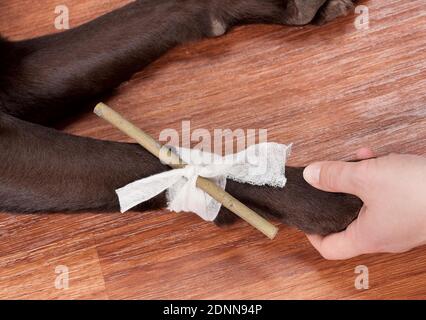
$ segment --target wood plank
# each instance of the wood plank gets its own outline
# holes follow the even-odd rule
[[[344,18],[320,28],[311,26],[298,28],[275,26],[257,26],[239,27],[226,36],[183,46],[171,51],[118,89],[108,103],[157,138],[163,129],[172,128],[181,131],[181,120],[191,120],[191,129],[240,128],[267,128],[270,140],[295,143],[289,165],[304,165],[318,159],[351,159],[355,150],[362,146],[371,146],[379,155],[394,152],[426,154],[426,30],[424,5],[422,0],[402,1],[365,1],[370,10],[370,30],[355,29],[352,17]],[[115,298],[119,299],[158,298],[240,298],[315,299],[426,298],[426,248],[422,247],[408,253],[395,255],[371,255],[340,262],[324,261],[299,231],[283,226],[276,240],[270,241],[242,222],[223,231],[193,215],[157,211],[143,214],[18,215],[0,214],[0,298]],[[9,0],[0,3],[0,32],[15,40],[57,31],[53,27],[55,1]],[[86,114],[64,128],[66,132],[106,139],[129,141],[125,136],[91,114]],[[72,27],[122,5],[127,1],[66,0],[59,3],[69,5]],[[59,264],[69,265],[72,273],[70,291],[60,292],[54,288],[52,268]],[[370,290],[355,290],[355,268],[365,264],[370,270]]]
[[[46,229],[39,235],[33,232],[33,240],[26,240],[22,239],[21,246],[17,247],[13,245],[14,240],[18,240],[24,231],[9,227],[10,234],[2,236],[2,244],[6,243],[14,253],[4,254],[3,249],[0,259],[0,299],[104,299],[108,298],[105,288],[104,280],[96,248],[90,236],[78,236],[62,240],[51,241],[52,237]],[[28,230],[32,231],[38,227],[33,222]],[[62,233],[56,229],[55,235]],[[7,248],[3,244],[2,249]],[[38,242],[38,246],[33,245]]]

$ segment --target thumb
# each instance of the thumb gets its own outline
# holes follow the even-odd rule
[[[360,162],[356,163],[337,161],[330,161],[326,162],[317,162],[306,167],[303,173],[304,179],[315,188],[325,191],[334,192],[340,192],[352,194],[359,196],[363,188],[362,180],[364,175],[360,173]]]

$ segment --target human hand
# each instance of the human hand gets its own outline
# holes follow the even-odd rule
[[[368,159],[356,163],[338,162],[323,162],[315,163],[307,167],[304,172],[304,179],[313,186],[324,191],[349,193],[358,196],[363,200],[364,204],[357,219],[351,223],[345,231],[324,237],[313,235],[307,235],[308,239],[324,258],[332,260],[348,259],[361,254],[386,252],[391,253],[403,252],[426,243],[426,157],[411,155],[401,155],[393,154],[383,157],[371,159],[374,155],[370,149],[360,149],[357,154],[359,159]]]

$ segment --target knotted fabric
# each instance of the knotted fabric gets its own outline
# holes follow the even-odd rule
[[[196,187],[197,178],[202,177],[210,179],[217,184],[220,188],[225,189],[227,178],[238,182],[256,185],[265,185],[282,188],[286,185],[285,164],[291,150],[291,146],[275,143],[262,143],[252,146],[241,152],[223,157],[215,154],[195,149],[176,148],[176,151],[184,162],[188,164],[185,168],[175,169],[138,180],[116,190],[119,200],[121,212],[125,212],[137,205],[146,201],[167,190],[168,210],[176,212],[194,212],[207,221],[214,221],[220,210],[221,205],[208,194]]]

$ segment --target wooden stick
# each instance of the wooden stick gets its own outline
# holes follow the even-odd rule
[[[107,121],[132,138],[148,151],[172,168],[181,168],[188,165],[180,159],[180,157],[169,149],[166,158],[163,152],[162,145],[149,135],[140,129],[103,103],[99,103],[94,109],[94,113]],[[202,177],[198,177],[197,182],[197,187],[209,194],[213,198],[220,203],[226,208],[240,217],[271,239],[275,237],[279,229],[249,208],[211,181]]]

